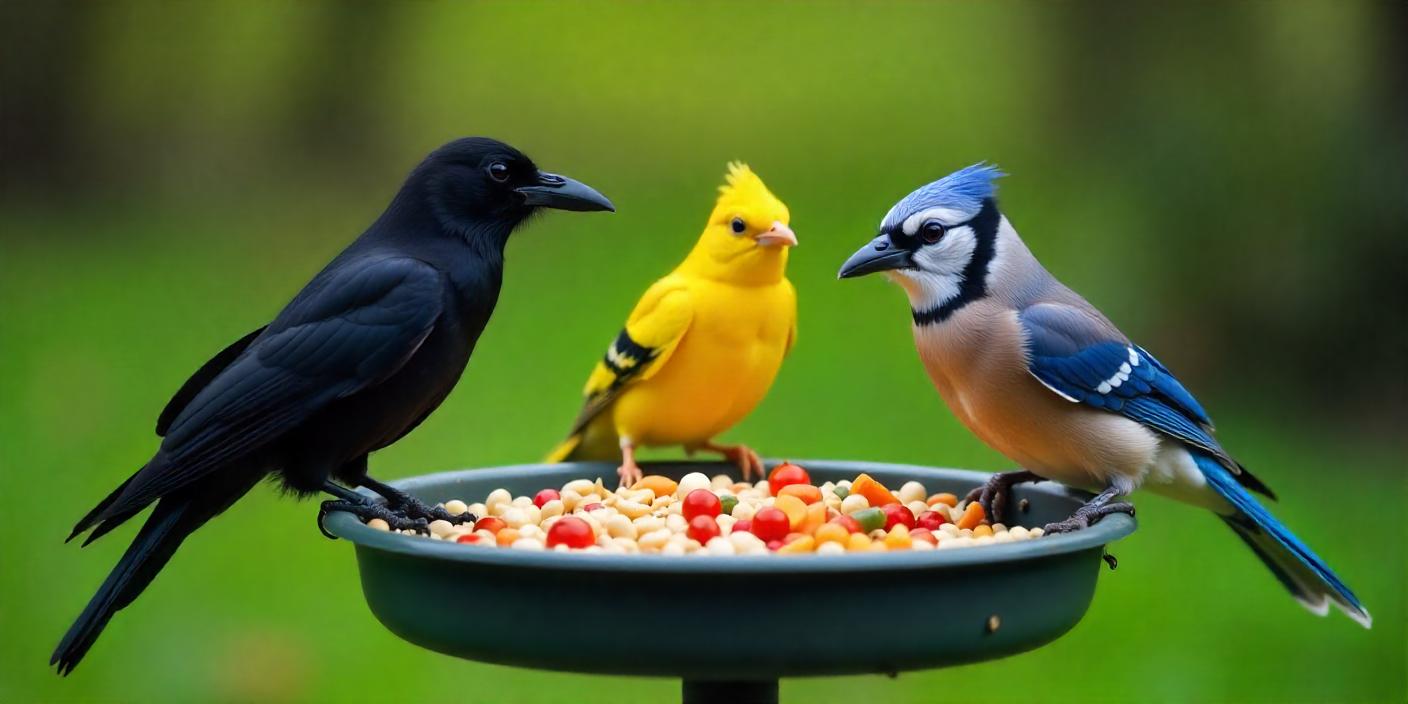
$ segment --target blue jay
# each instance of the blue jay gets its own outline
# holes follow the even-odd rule
[[[1268,488],[1228,454],[1213,435],[1213,423],[1203,408],[1163,364],[1120,332],[1101,312],[1045,271],[994,202],[994,180],[1004,174],[990,166],[978,163],[918,189],[899,201],[883,218],[878,236],[851,256],[840,269],[840,279],[882,272],[904,289],[910,300],[915,341],[926,370],[951,411],[978,437],[1025,470],[998,474],[970,495],[1000,521],[1013,483],[1049,479],[1099,493],[1066,520],[1046,526],[1048,534],[1079,530],[1114,512],[1134,513],[1131,504],[1118,500],[1140,487],[1214,511],[1241,537],[1300,603],[1319,615],[1327,613],[1331,602],[1366,628],[1372,623],[1367,609],[1325,563],[1253,498],[1253,492],[1275,499]]]

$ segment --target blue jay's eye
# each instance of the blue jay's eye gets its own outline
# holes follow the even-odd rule
[[[933,244],[939,241],[945,233],[945,229],[943,225],[937,221],[933,220],[928,220],[921,226],[919,234],[920,238],[927,244]]]
[[[497,182],[502,183],[508,180],[510,173],[509,167],[504,162],[494,162],[489,165],[487,170],[490,177]]]
[[[731,229],[733,233],[740,234],[744,232],[746,228],[746,224],[742,218],[736,217],[731,221]]]

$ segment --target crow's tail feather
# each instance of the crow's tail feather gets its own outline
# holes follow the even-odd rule
[[[187,517],[193,507],[189,501],[173,502],[162,500],[118,563],[60,642],[51,657],[50,664],[57,666],[59,674],[66,675],[76,667],[115,613],[129,604],[143,591],[171,557],[184,539],[194,529]]]

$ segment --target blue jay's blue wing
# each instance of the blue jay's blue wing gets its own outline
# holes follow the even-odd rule
[[[1163,364],[1146,351],[1122,338],[1107,322],[1077,307],[1055,303],[1040,303],[1019,311],[1019,318],[1028,339],[1028,371],[1049,389],[1070,401],[1117,413],[1216,457],[1249,488],[1275,498],[1269,489],[1231,458],[1212,435],[1213,424],[1204,409]]]

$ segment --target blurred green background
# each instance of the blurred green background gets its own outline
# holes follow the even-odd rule
[[[1139,498],[1141,530],[1115,549],[1122,567],[1104,575],[1089,617],[1068,636],[1039,651],[984,665],[906,675],[783,682],[784,700],[1388,702],[1405,701],[1405,459],[1408,237],[1405,3],[1298,2],[1158,7],[1138,3],[828,4],[64,3],[3,1],[0,149],[0,452],[0,701],[673,701],[677,683],[540,673],[463,662],[413,648],[381,628],[362,603],[350,545],[318,536],[313,503],[293,504],[264,487],[195,536],[143,598],[119,615],[77,673],[63,681],[45,667],[49,652],[136,531],[131,527],[85,550],[61,544],[72,523],[155,450],[152,422],[169,395],[211,353],[270,318],[320,266],[371,221],[421,155],[457,135],[492,134],[611,196],[616,216],[548,215],[513,239],[501,305],[457,391],[419,431],[372,459],[378,477],[536,460],[559,439],[577,409],[579,385],[642,289],[684,255],[702,225],[728,159],[746,159],[790,206],[801,241],[789,273],[800,294],[800,342],[765,404],[730,435],[775,456],[857,458],[1003,470],[1009,463],[964,432],[928,384],[912,348],[903,295],[879,280],[837,283],[834,273],[894,201],[916,186],[979,159],[1004,167],[1003,208],[1045,264],[1171,365],[1214,413],[1227,446],[1283,496],[1276,511],[1353,585],[1376,617],[1374,630],[1305,614],[1214,517],[1155,498]],[[678,607],[685,620],[746,629],[748,611],[783,597],[759,590]],[[567,629],[631,617],[629,605],[602,604],[603,613],[525,616],[524,628]],[[846,638],[845,614],[821,615],[824,637]],[[897,628],[923,628],[903,613],[918,605],[894,604]]]

